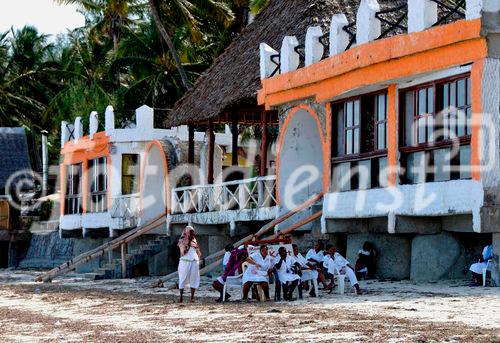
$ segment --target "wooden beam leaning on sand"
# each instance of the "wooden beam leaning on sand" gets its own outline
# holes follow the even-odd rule
[[[100,256],[103,256],[105,252],[115,249],[152,230],[166,223],[166,218],[163,214],[156,217],[149,222],[134,229],[122,235],[115,239],[89,251],[79,255],[55,268],[39,276],[34,280],[37,282],[48,282],[58,275],[63,274],[75,269],[79,265],[86,263],[91,260]]]
[[[233,244],[236,248],[237,247],[247,242],[250,242],[253,238],[257,238],[268,232],[278,224],[284,221],[302,210],[311,206],[322,198],[325,193],[322,192],[311,197],[303,203],[286,213],[263,226],[257,233],[249,235]],[[212,270],[219,265],[222,260],[221,258],[224,254],[226,250],[221,250],[206,257],[205,260],[219,258],[214,262],[205,267],[200,270],[200,276]],[[285,234],[294,230],[318,218],[322,215],[322,211],[319,211],[303,220],[280,232],[280,233]],[[152,288],[159,287],[163,285],[166,282],[174,278],[178,277],[178,272],[174,272],[167,275],[151,285]],[[269,238],[275,238],[278,234],[274,234]]]

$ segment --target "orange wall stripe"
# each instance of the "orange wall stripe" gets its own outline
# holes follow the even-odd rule
[[[388,110],[387,125],[388,145],[387,149],[388,171],[388,186],[396,186],[397,180],[398,154],[397,135],[398,137],[397,120],[397,92],[395,83],[388,86]]]
[[[86,160],[82,161],[82,181],[81,185],[82,189],[82,213],[87,213],[88,208],[89,192],[89,185],[88,174],[89,176],[88,169],[88,162],[89,161]]]
[[[64,215],[65,211],[65,204],[66,186],[67,182],[66,177],[66,168],[64,164],[60,164],[60,178],[59,176],[60,183],[60,187],[61,191],[60,196],[60,216]]]
[[[325,165],[324,168],[325,173],[324,174],[324,191],[325,193],[330,191],[331,181],[331,158],[332,154],[331,153],[332,131],[332,108],[331,103],[325,103],[326,125],[326,140],[324,143],[324,156],[327,156],[324,160]]]
[[[471,176],[473,180],[480,180],[480,169],[481,165],[480,156],[480,135],[481,115],[483,111],[482,104],[482,78],[484,66],[484,58],[474,63],[471,68],[471,107],[472,115],[471,122],[472,126],[471,141]]]
[[[266,106],[270,107],[293,101],[312,97],[316,97],[316,102],[325,102],[348,91],[370,85],[386,82],[400,78],[443,69],[472,62],[485,57],[487,53],[486,44],[485,40],[477,40],[464,42],[434,50],[394,60],[387,61],[352,71],[330,79],[303,87],[272,94],[266,95]]]
[[[280,135],[278,141],[276,157],[276,193],[277,205],[280,201],[279,192],[279,181],[280,159],[281,151],[287,126],[288,126],[291,119],[300,109],[307,111],[314,119],[317,125],[317,128],[319,133],[322,146],[323,158],[323,190],[327,191],[328,187],[329,175],[328,171],[329,169],[330,159],[328,153],[328,145],[325,139],[322,128],[321,122],[315,110],[311,107],[304,104],[300,104],[295,107],[291,109],[285,120],[283,125],[280,130]]]
[[[268,104],[266,97],[270,94],[277,93],[296,88],[302,87],[335,77],[348,72],[393,59],[397,59],[465,41],[480,38],[481,20],[461,20],[453,23],[432,28],[419,32],[395,36],[355,47],[345,52],[331,57],[307,67],[271,78],[262,80],[262,88],[258,93],[258,104]]]

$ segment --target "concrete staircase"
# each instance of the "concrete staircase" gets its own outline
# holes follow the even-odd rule
[[[166,236],[158,236],[153,239],[130,250],[126,256],[126,275],[122,276],[122,267],[121,258],[113,258],[110,263],[107,263],[89,273],[85,273],[84,276],[89,279],[94,280],[126,278],[132,277],[133,267],[149,259],[162,251],[162,247],[170,239]]]

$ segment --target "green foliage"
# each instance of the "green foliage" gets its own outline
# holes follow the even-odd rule
[[[113,105],[119,125],[132,121],[135,109],[144,104],[155,108],[156,124],[160,124],[166,113],[183,94],[185,90],[171,53],[161,38],[151,17],[148,0],[54,0],[61,4],[76,4],[87,20],[85,26],[51,40],[30,26],[0,34],[0,126],[19,126],[28,127],[36,133],[43,129],[49,132],[49,151],[52,163],[57,163],[59,156],[60,121],[64,120],[72,122],[76,116],[82,116],[86,127],[89,113],[95,110],[102,113],[107,105]],[[253,12],[261,9],[268,1],[256,0],[156,0],[163,25],[172,39],[184,69],[191,83],[208,67],[245,25],[245,16],[251,7]]]

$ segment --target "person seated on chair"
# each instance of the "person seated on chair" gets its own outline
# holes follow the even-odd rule
[[[331,282],[328,288],[333,290],[334,284],[334,275],[337,273],[341,275],[347,275],[351,284],[356,290],[357,294],[362,294],[361,290],[359,286],[358,281],[355,274],[354,269],[346,259],[338,253],[337,254],[335,247],[331,244],[326,245],[326,253],[323,264],[328,269],[328,273],[331,279]]]
[[[273,264],[272,257],[268,255],[268,249],[266,245],[262,245],[258,252],[251,254],[246,260],[250,265],[244,272],[242,277],[243,287],[243,300],[248,300],[248,294],[253,283],[257,283],[262,288],[267,302],[270,300],[269,295],[269,278],[272,274],[273,268],[272,270]]]
[[[222,263],[223,267],[223,269],[224,271],[226,267],[228,262],[231,255],[231,253],[234,249],[234,246],[231,244],[227,244],[224,249],[225,249],[225,253],[223,257]]]
[[[285,247],[281,246],[278,250],[278,257],[274,260],[278,260],[274,265],[278,275],[279,280],[283,287],[283,296],[284,300],[291,301],[293,292],[298,283],[300,279],[299,275],[293,272],[293,262],[291,257],[287,256],[288,255]]]
[[[242,245],[238,248],[232,250],[225,269],[223,275],[217,278],[212,284],[213,288],[220,293],[220,297],[215,301],[222,302],[223,296],[224,285],[228,276],[233,276],[238,275],[242,273],[242,265],[246,260],[248,256],[247,250]],[[226,292],[224,301],[227,301],[231,296]]]
[[[478,262],[471,265],[469,269],[472,273],[473,279],[476,285],[482,285],[483,273],[483,269],[487,268],[488,261],[492,259],[493,257],[493,247],[490,243],[490,245],[488,245],[483,248],[482,255]]]
[[[322,265],[324,257],[324,253],[323,250],[324,246],[321,241],[315,241],[312,249],[310,249],[306,255],[307,266],[318,273],[317,277],[318,281],[322,283],[325,289],[329,289],[322,269]],[[314,289],[311,289],[310,296],[317,296],[314,293]]]
[[[372,243],[368,242],[364,242],[363,247],[358,252],[358,258],[355,265],[356,276],[359,278],[362,277],[366,277],[370,278],[374,277],[375,273],[375,262],[376,252],[374,248]]]

